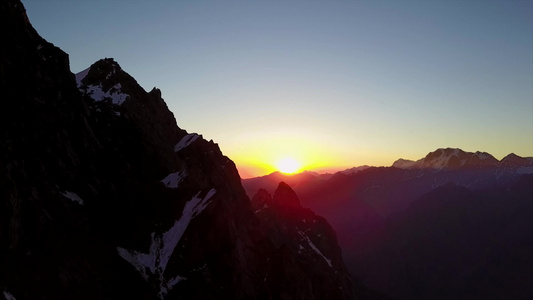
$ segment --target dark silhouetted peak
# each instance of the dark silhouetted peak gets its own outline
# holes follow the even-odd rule
[[[18,39],[19,41],[26,40],[26,41],[33,40],[34,42],[42,39],[29,21],[25,8],[19,0],[9,0],[7,1],[1,1],[0,8],[2,18],[0,20],[3,43],[3,46],[9,46],[6,42],[12,39]],[[27,50],[25,49],[19,48],[18,50]]]
[[[87,73],[85,77],[80,79],[81,83],[94,81],[99,82],[97,81],[103,82],[103,78],[107,80],[120,75],[120,72],[122,72],[122,69],[118,63],[112,58],[104,58],[106,59],[101,59],[96,62],[89,68]]]
[[[263,189],[259,189],[256,194],[252,197],[251,202],[252,210],[257,213],[259,211],[269,206],[267,205],[272,202],[272,197],[267,191]]]
[[[112,58],[105,58],[96,62],[88,68],[76,74],[76,79],[78,87],[82,93],[95,101],[101,101],[106,100],[115,105],[121,105],[127,100],[131,98],[142,98],[146,93],[133,77],[123,71],[119,64]],[[161,98],[160,94],[154,94],[154,96]]]
[[[260,189],[252,199],[252,207],[256,208],[255,213],[259,220],[262,227],[277,250],[269,270],[265,282],[274,286],[274,290],[280,294],[288,294],[290,289],[295,289],[302,299],[351,299],[354,294],[354,289],[345,267],[335,233],[327,220],[311,211],[300,206],[298,197],[291,187],[284,182],[280,182],[273,199],[265,189]],[[309,275],[321,273],[323,278]],[[305,286],[313,286],[313,291],[309,291]]]
[[[298,197],[294,191],[289,185],[284,182],[280,182],[275,192],[272,200],[275,205],[279,205],[284,207],[288,207],[295,208],[301,207],[300,202]]]
[[[162,96],[161,90],[155,87],[148,93],[157,98],[161,98]]]

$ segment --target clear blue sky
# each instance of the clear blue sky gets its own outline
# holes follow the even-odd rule
[[[487,151],[499,159],[511,152],[524,156],[533,156],[533,1],[231,1],[23,0],[32,24],[43,37],[69,53],[72,73],[79,72],[100,58],[112,57],[148,91],[155,86],[160,88],[180,127],[218,142],[222,151],[238,164],[242,176],[259,175],[281,157],[292,156],[309,169],[348,167],[360,165],[390,165],[397,158],[419,159],[439,147],[457,147],[467,151]]]

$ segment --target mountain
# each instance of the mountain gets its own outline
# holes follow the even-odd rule
[[[415,161],[400,159],[394,162],[392,166],[395,167],[405,169],[432,169],[441,170],[446,169],[450,170],[454,169],[485,168],[496,167],[511,161],[517,166],[530,166],[531,162],[526,159],[518,157],[514,154],[510,154],[501,161],[499,161],[490,154],[485,152],[466,152],[460,149],[454,148],[448,148],[444,149],[440,148],[435,151],[428,154],[422,159]]]
[[[284,181],[290,184],[300,196],[303,206],[308,207],[327,218],[333,224],[338,217],[337,209],[331,207],[339,207],[341,203],[352,202],[350,199],[356,198],[371,206],[380,215],[384,217],[404,210],[410,202],[437,187],[451,183],[476,190],[508,185],[517,180],[521,175],[533,173],[533,162],[528,158],[524,158],[511,154],[499,161],[486,152],[466,152],[460,149],[446,149],[437,149],[416,162],[400,159],[394,163],[392,167],[373,167],[365,168],[354,173],[344,171],[331,175],[320,175],[309,173],[303,173],[289,176],[276,173],[261,177],[252,178],[243,180],[243,185],[248,195],[252,196],[260,187],[272,193],[278,181]]]
[[[363,166],[354,167],[340,171],[341,173],[346,174],[354,174],[363,170],[370,168],[371,167],[367,165],[363,165]]]
[[[533,293],[528,287],[533,285],[533,275],[526,271],[531,265],[527,257],[533,257],[531,225],[526,220],[533,219],[533,213],[530,207],[533,203],[533,191],[527,187],[533,186],[531,160],[511,154],[500,161],[494,161],[492,155],[480,152],[471,153],[456,149],[438,149],[417,162],[419,167],[398,167],[416,163],[403,160],[391,167],[371,167],[353,174],[337,173],[322,180],[316,179],[300,181],[293,188],[299,197],[301,205],[326,218],[335,231],[349,272],[368,286],[395,299],[478,298],[504,298],[508,295],[516,295],[515,299],[529,299]],[[250,196],[263,181],[267,187],[272,181],[269,176],[243,180],[243,186]],[[471,253],[477,253],[482,260],[472,260]],[[494,288],[474,289],[475,285]],[[451,201],[455,204],[452,208],[445,206]],[[271,189],[265,188],[266,192],[272,193]],[[436,239],[429,238],[438,233]],[[473,272],[477,268],[484,272]]]
[[[147,92],[111,58],[99,60],[81,73],[74,75],[70,72],[68,55],[39,36],[28,20],[23,5],[17,0],[0,1],[1,36],[0,85],[2,92],[0,115],[0,162],[3,168],[0,174],[0,288],[5,299],[312,299],[318,295],[334,299],[352,299],[358,295],[350,285],[334,239],[313,242],[332,261],[332,266],[320,262],[315,251],[294,252],[286,250],[303,238],[292,234],[296,228],[285,227],[298,222],[291,216],[268,224],[254,212],[233,162],[222,154],[217,144],[179,128],[157,89]],[[335,269],[337,277],[330,276]]]
[[[320,175],[316,173],[306,171],[295,174],[287,174],[277,171],[264,176],[242,180],[243,184],[249,197],[253,197],[258,190],[264,189],[273,193],[277,188],[280,182],[284,182],[298,190],[302,187],[304,188],[310,186],[319,185],[326,181],[329,176],[327,175]]]
[[[337,243],[335,233],[326,220],[316,215],[310,210],[301,207],[298,197],[291,187],[282,181],[275,192],[273,197],[263,189],[259,190],[252,199],[252,207],[260,220],[263,228],[270,232],[275,233],[269,236],[276,248],[281,249],[272,266],[280,270],[272,270],[264,280],[275,282],[279,290],[278,298],[285,298],[289,293],[288,289],[298,288],[302,289],[303,299],[345,299],[351,294],[352,284],[342,259],[340,248]],[[298,274],[293,276],[294,271],[311,269],[312,272]],[[328,290],[315,290],[317,286],[328,286]],[[286,285],[289,279],[295,286]],[[272,276],[271,274],[280,273],[280,276]],[[302,258],[302,253],[306,254]],[[318,276],[312,274],[322,274]]]
[[[400,158],[401,159],[396,160],[392,165],[392,167],[404,169],[408,169],[413,167],[414,166],[416,162],[411,160],[408,160]]]

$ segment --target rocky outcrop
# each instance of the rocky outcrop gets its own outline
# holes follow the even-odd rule
[[[291,187],[284,182],[280,182],[279,186],[275,191],[274,195],[272,199],[272,204],[281,207],[285,207],[293,209],[300,209],[301,207],[298,197]]]
[[[0,67],[2,97],[0,113],[0,164],[5,167],[0,175],[0,289],[5,297],[20,299],[277,299],[281,297],[299,299],[329,295],[342,299],[353,295],[348,292],[329,293],[332,288],[344,287],[345,277],[330,277],[331,273],[307,264],[316,259],[324,268],[342,268],[341,262],[335,259],[336,248],[322,247],[316,237],[309,237],[331,262],[331,267],[318,254],[311,251],[294,252],[279,248],[268,229],[253,211],[233,162],[222,154],[217,144],[179,128],[157,89],[146,92],[112,59],[102,59],[77,76],[69,72],[68,55],[40,37],[28,21],[22,4],[17,0],[0,1],[0,17],[2,36]],[[302,237],[276,230],[276,238],[295,244]]]
[[[261,221],[261,226],[267,230],[269,239],[274,245],[276,252],[273,262],[265,279],[267,283],[272,285],[276,298],[286,298],[294,288],[305,299],[351,299],[354,295],[354,286],[349,277],[343,262],[340,248],[337,243],[335,232],[324,218],[316,215],[310,210],[302,207],[295,192],[285,183],[281,181],[272,198],[266,190],[259,190],[252,200],[252,206],[256,208],[255,213]],[[287,285],[288,280],[292,282],[293,286]],[[317,276],[312,274],[323,274],[324,276]]]

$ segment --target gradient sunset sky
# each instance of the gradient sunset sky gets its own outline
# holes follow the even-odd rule
[[[304,169],[329,171],[362,165],[389,166],[398,158],[417,159],[438,148],[454,147],[469,151],[487,151],[499,159],[512,152],[522,156],[533,156],[533,1],[238,1],[143,1],[111,0],[105,1],[23,0],[31,23],[43,37],[70,54],[71,71],[76,74],[101,58],[112,57],[147,90],[158,87],[181,128],[198,133],[218,143],[222,151],[236,163],[242,177],[264,175],[275,170],[276,161],[289,156],[298,160]]]

